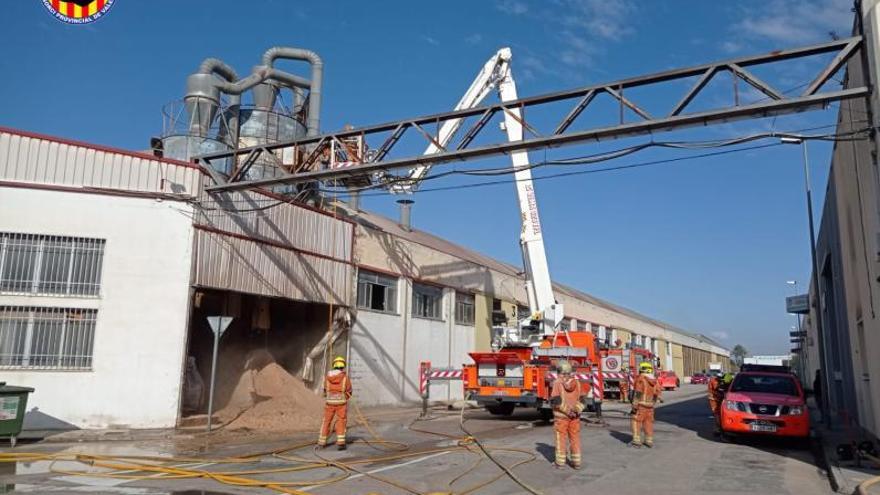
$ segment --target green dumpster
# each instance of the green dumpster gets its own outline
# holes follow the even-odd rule
[[[28,394],[34,392],[33,388],[26,387],[10,386],[4,382],[0,382],[0,438],[9,438],[13,448],[15,446],[17,437],[21,431],[27,404]]]

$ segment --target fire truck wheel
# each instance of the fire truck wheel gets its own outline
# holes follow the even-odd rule
[[[490,406],[486,406],[487,411],[491,414],[496,415],[510,416],[514,412],[515,404],[511,403],[501,403],[501,404]]]

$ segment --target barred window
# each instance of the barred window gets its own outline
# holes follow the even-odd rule
[[[17,233],[0,233],[0,292],[33,295],[99,296],[101,277],[105,240],[97,239]]]
[[[475,323],[475,295],[461,292],[456,292],[455,297],[455,320],[457,324],[473,326]]]
[[[431,319],[442,320],[442,306],[443,290],[438,287],[423,284],[413,283],[412,316],[417,317]]]
[[[97,310],[89,309],[0,306],[0,369],[36,369],[89,370],[92,366],[93,347]]]
[[[384,275],[377,273],[364,270],[358,270],[358,297],[357,304],[359,308],[367,309],[391,313],[397,313],[397,287],[398,279],[394,277]]]
[[[577,320],[576,326],[576,330],[579,331],[584,332],[588,331],[588,326],[587,322],[579,320]]]

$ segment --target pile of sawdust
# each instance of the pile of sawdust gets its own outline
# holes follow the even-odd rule
[[[300,431],[317,429],[320,425],[323,412],[323,405],[321,399],[299,379],[288,372],[274,361],[270,361],[258,370],[248,369],[243,372],[226,406],[218,412],[218,416],[228,429],[246,429],[268,431]]]

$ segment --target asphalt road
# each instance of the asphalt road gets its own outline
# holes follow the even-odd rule
[[[532,459],[512,469],[516,477],[538,493],[557,494],[592,492],[622,494],[787,494],[808,495],[832,493],[825,472],[817,467],[808,445],[765,439],[742,439],[726,443],[714,437],[703,386],[686,386],[681,390],[666,394],[666,403],[658,410],[654,449],[628,447],[630,424],[623,405],[607,404],[603,424],[585,424],[582,434],[585,468],[579,471],[552,468],[553,442],[552,425],[541,423],[531,411],[522,410],[507,418],[494,417],[480,410],[467,411],[465,427],[476,436],[498,462],[506,466]],[[506,475],[471,442],[467,449],[441,450],[463,436],[457,411],[434,411],[435,419],[417,422],[408,428],[412,415],[376,418],[371,422],[380,437],[408,444],[407,456],[376,463],[368,458],[396,455],[386,446],[356,442],[344,453],[329,448],[316,453],[307,447],[287,454],[316,461],[316,454],[329,460],[362,462],[353,465],[346,479],[328,485],[320,482],[339,475],[339,471],[328,468],[260,474],[252,477],[299,484],[286,486],[315,494],[384,493],[477,493],[496,494],[529,493]],[[163,495],[168,494],[202,495],[219,493],[242,494],[276,493],[268,489],[225,485],[206,479],[163,480],[152,477],[133,481],[92,477],[72,476],[50,471],[47,461],[6,465],[0,464],[0,492],[23,493]],[[122,453],[230,456],[277,449],[292,442],[291,438],[199,448],[195,453],[191,445],[156,442],[121,442],[98,444],[20,446],[17,450],[52,452],[101,452],[116,456]],[[182,467],[213,472],[287,468],[297,465],[293,460],[264,455],[258,462],[236,465],[176,464]],[[356,440],[369,439],[372,435],[358,427],[348,434]],[[58,462],[52,469],[85,469],[80,463]]]

